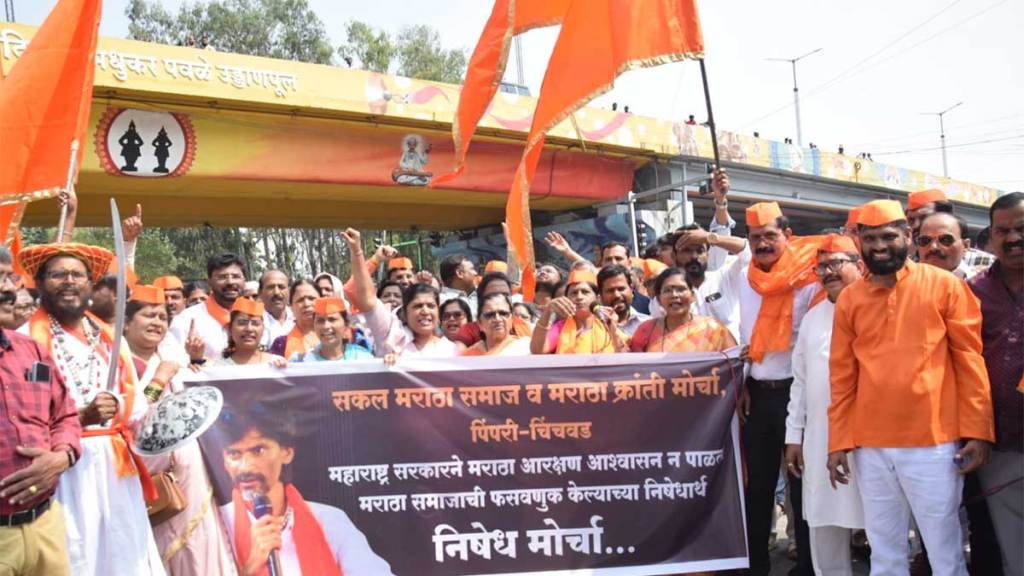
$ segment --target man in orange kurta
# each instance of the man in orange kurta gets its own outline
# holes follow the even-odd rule
[[[964,474],[980,467],[988,458],[990,443],[994,440],[992,402],[982,353],[979,306],[966,284],[948,271],[910,261],[911,230],[898,202],[878,199],[865,205],[860,212],[858,233],[861,252],[870,275],[845,289],[837,301],[830,359],[832,401],[829,411],[829,469],[833,484],[848,482],[848,452],[853,452],[864,509],[866,531],[872,546],[872,573],[908,574],[907,530],[912,511],[929,554],[933,574],[967,576],[961,545],[958,515]]]

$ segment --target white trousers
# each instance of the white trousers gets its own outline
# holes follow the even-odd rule
[[[997,540],[1001,549],[1004,576],[1021,576],[1024,572],[1024,481],[1018,480],[1024,473],[1024,454],[1010,451],[1004,452],[993,450],[988,463],[979,470],[979,477],[983,491],[998,490],[986,498]]]
[[[853,452],[865,517],[865,527],[871,547],[871,576],[906,576],[909,570],[907,530],[912,512],[928,552],[933,576],[968,576],[961,544],[961,535],[958,511],[962,499],[963,480],[953,459],[957,449],[956,443],[951,442],[931,447],[909,448],[859,448]]]
[[[852,576],[851,539],[852,529],[836,526],[809,527],[809,541],[812,557],[812,563],[815,576]]]

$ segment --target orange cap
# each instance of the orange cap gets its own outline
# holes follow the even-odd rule
[[[236,311],[251,316],[263,316],[265,308],[262,302],[243,297],[239,297],[235,301],[231,308],[232,313]]]
[[[164,290],[158,286],[138,284],[131,289],[130,300],[141,302],[152,305],[166,305]]]
[[[493,260],[488,262],[485,266],[485,273],[490,273],[494,272],[507,273],[509,268],[507,263],[503,261],[497,260]]]
[[[597,286],[597,277],[593,270],[586,268],[573,270],[569,275],[567,285],[575,284],[581,282],[587,282]]]
[[[388,261],[388,270],[403,269],[413,269],[413,264],[410,258],[404,257],[396,257],[398,258],[393,258]]]
[[[318,316],[326,316],[333,313],[340,312],[344,313],[347,309],[344,300],[338,297],[323,297],[315,300],[314,305],[314,313]]]
[[[768,225],[783,215],[780,207],[778,203],[774,202],[760,202],[753,205],[746,209],[746,223],[748,227],[759,227]]]
[[[835,234],[830,234],[823,240],[818,249],[819,253],[837,253],[837,252],[857,254],[859,252],[853,240],[847,236]]]
[[[938,189],[928,189],[921,191],[917,191],[909,194],[908,201],[907,210],[916,210],[929,203],[938,201],[942,202],[947,201],[947,197],[943,191]]]
[[[659,260],[653,259],[644,259],[641,267],[644,272],[644,280],[649,280],[655,278],[668,268],[668,266]]]
[[[846,228],[852,228],[858,224],[859,217],[862,207],[856,207],[849,210],[847,219],[846,224]]]
[[[899,202],[894,200],[874,200],[861,207],[861,211],[858,220],[858,224],[871,227],[878,226],[898,221],[905,221],[906,217]]]
[[[162,276],[157,278],[153,281],[153,285],[164,290],[183,290],[184,286],[182,280],[176,276]]]

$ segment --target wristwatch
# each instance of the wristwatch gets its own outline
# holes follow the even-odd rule
[[[712,246],[717,245],[719,239],[719,235],[713,232],[707,233],[707,243]]]
[[[726,208],[728,205],[728,201],[729,200],[725,199],[723,201],[719,203],[716,199],[714,203],[716,207]]]

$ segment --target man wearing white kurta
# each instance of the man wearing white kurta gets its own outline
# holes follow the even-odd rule
[[[131,386],[130,361],[122,362],[117,390],[108,390],[106,384],[113,340],[111,328],[85,312],[90,295],[90,281],[106,271],[112,258],[110,251],[78,244],[52,244],[28,247],[19,255],[23,268],[34,276],[41,293],[42,306],[24,328],[29,335],[48,348],[78,408],[82,423],[81,456],[76,465],[63,474],[55,496],[64,509],[68,553],[72,573],[77,575],[130,576],[163,575],[164,571],[151,530],[140,477],[148,474],[131,458],[121,429],[134,427],[144,415],[148,406],[141,388]],[[130,357],[127,346],[122,344],[122,359]]]
[[[816,576],[852,576],[850,546],[851,531],[864,527],[863,510],[856,480],[832,488],[826,466],[828,458],[828,407],[831,401],[829,374],[829,354],[836,297],[844,287],[861,277],[859,256],[852,240],[839,236],[830,236],[819,251],[817,272],[826,291],[827,299],[813,306],[803,318],[793,353],[792,361],[794,380],[791,387],[786,424],[786,459],[789,472],[802,477],[803,515],[809,526],[809,542]]]
[[[231,307],[236,299],[241,296],[245,281],[245,262],[237,255],[230,253],[224,253],[210,257],[207,263],[208,281],[211,292],[210,296],[205,303],[189,307],[175,317],[171,323],[170,333],[178,343],[187,346],[193,327],[195,334],[202,339],[205,345],[205,359],[219,358],[229,343],[226,328],[229,322]]]

